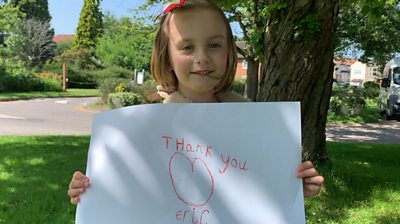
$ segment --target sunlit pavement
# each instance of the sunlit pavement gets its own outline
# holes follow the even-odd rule
[[[400,144],[400,121],[393,120],[387,121],[383,120],[378,123],[358,124],[328,124],[326,130],[327,141],[352,142],[382,143],[393,144]]]
[[[89,105],[94,103],[99,99],[94,97],[86,97],[84,98],[50,98],[26,100],[16,101],[0,102],[0,135],[65,135],[90,134],[93,116],[96,112],[86,105]]]

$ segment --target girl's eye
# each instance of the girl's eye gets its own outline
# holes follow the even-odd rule
[[[193,46],[189,45],[185,45],[187,46],[183,46],[182,49],[184,51],[189,51],[193,50]]]
[[[217,43],[210,43],[209,47],[210,46],[212,48],[217,48],[221,47],[221,45]]]

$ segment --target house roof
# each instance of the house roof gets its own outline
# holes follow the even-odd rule
[[[52,40],[53,40],[53,42],[57,43],[57,44],[63,41],[73,39],[74,37],[74,35],[70,34],[62,34],[58,35],[55,35]]]
[[[236,42],[236,46],[243,50],[247,46],[247,42],[245,41],[236,41],[235,44]],[[242,59],[244,58],[243,55],[242,55],[239,53],[237,53],[237,55],[238,59]]]
[[[356,58],[336,58],[333,60],[334,64],[348,65],[349,66],[353,64],[359,60]]]

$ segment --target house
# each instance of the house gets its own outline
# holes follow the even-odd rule
[[[57,34],[59,35],[55,35],[52,40],[54,42],[57,44],[66,40],[72,40],[74,39],[74,35],[68,34]]]
[[[340,84],[362,87],[364,82],[371,81],[376,81],[380,78],[380,73],[377,66],[373,64],[369,65],[361,62],[354,58],[352,59],[334,59],[334,64],[335,64],[333,77],[339,85]]]
[[[247,72],[248,64],[244,56],[239,53],[238,52],[237,57],[238,57],[237,66],[235,77],[235,79],[243,79],[245,80],[247,76]],[[236,46],[240,48],[241,49],[245,49],[247,43],[244,41],[236,41]],[[261,64],[259,64],[259,77],[260,79],[261,69]]]

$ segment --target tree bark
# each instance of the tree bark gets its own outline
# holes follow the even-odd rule
[[[301,101],[302,140],[303,159],[319,162],[327,162],[325,134],[326,120],[333,78],[333,63],[334,41],[338,15],[338,0],[325,1],[313,0],[283,0],[288,5],[283,9],[273,12],[267,19],[267,26],[264,39],[265,53],[262,64],[263,64],[258,101]],[[306,24],[313,20],[319,27],[310,33],[310,26]]]
[[[247,97],[248,98],[253,101],[256,101],[257,99],[258,88],[259,82],[258,76],[259,72],[258,68],[259,66],[259,62],[258,60],[246,59],[248,63],[247,72],[246,86],[247,85],[246,91]]]

